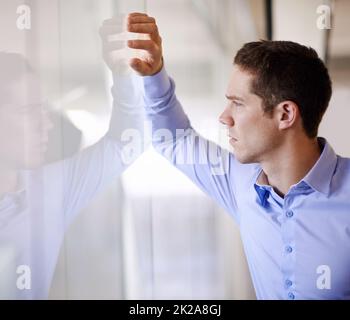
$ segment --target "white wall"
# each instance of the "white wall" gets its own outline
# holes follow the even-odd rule
[[[330,5],[330,1],[320,0],[273,0],[273,40],[289,40],[313,47],[323,59],[325,52],[326,29],[318,29],[317,24],[317,20],[320,15],[317,14],[317,9],[319,5],[326,4]]]

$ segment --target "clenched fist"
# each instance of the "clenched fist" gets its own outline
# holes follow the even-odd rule
[[[148,39],[142,40],[129,40],[127,43],[130,48],[143,50],[144,54],[139,58],[133,57],[129,62],[130,66],[141,76],[150,76],[159,72],[163,66],[162,51],[162,40],[159,34],[155,19],[143,13],[130,13],[127,18],[127,31],[134,33],[147,35]]]

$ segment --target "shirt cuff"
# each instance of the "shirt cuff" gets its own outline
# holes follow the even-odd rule
[[[161,98],[165,96],[169,91],[171,87],[171,83],[168,75],[165,69],[164,64],[162,68],[157,74],[156,74],[152,76],[148,76],[142,77],[143,81],[144,93],[145,97],[153,99]]]

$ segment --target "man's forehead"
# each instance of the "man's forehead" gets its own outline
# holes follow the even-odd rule
[[[238,96],[242,97],[247,95],[252,94],[250,89],[251,87],[251,82],[253,77],[249,72],[242,70],[239,66],[235,65],[233,65],[233,66],[229,81],[226,94],[228,96]]]
[[[28,104],[42,100],[41,99],[41,88],[40,83],[38,79],[35,75],[30,74],[26,74],[16,81],[12,82],[7,88],[7,99],[11,100],[12,103],[20,105]]]

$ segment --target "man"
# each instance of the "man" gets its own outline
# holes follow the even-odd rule
[[[128,20],[129,32],[149,34],[149,40],[134,40],[127,42],[130,48],[146,50],[144,58],[132,58],[129,65],[142,77],[147,116],[153,123],[153,145],[157,150],[230,213],[238,224],[257,297],[259,299],[350,299],[350,160],[336,155],[327,141],[317,136],[318,127],[331,97],[331,81],[326,68],[313,49],[288,41],[262,41],[247,43],[236,54],[226,96],[229,102],[218,120],[226,125],[232,154],[202,138],[195,132],[175,95],[174,81],[168,77],[163,64],[162,43],[155,20],[144,14],[130,14]],[[213,170],[214,166],[210,157],[214,146],[222,170]]]
[[[71,157],[55,163],[45,164],[45,153],[49,143],[48,136],[52,126],[42,96],[39,79],[23,56],[16,53],[0,52],[0,139],[0,299],[47,299],[60,248],[65,232],[77,215],[91,200],[97,193],[117,178],[135,158],[123,153],[125,142],[122,135],[127,129],[139,129],[139,124],[143,125],[141,97],[133,90],[135,78],[121,73],[124,69],[120,59],[111,59],[110,41],[108,37],[111,24],[116,32],[122,30],[121,19],[106,20],[101,29],[105,61],[113,72],[114,84],[112,90],[114,105],[109,132],[95,144]],[[123,50],[122,42],[119,42],[118,50]],[[113,43],[113,52],[117,44]]]

